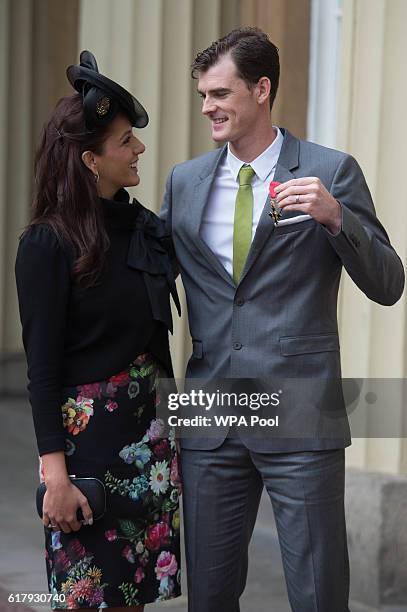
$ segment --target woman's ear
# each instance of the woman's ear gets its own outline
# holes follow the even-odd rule
[[[91,170],[93,174],[97,174],[97,169],[96,162],[94,154],[90,151],[89,150],[83,152],[81,157],[83,162],[86,166],[87,168]]]

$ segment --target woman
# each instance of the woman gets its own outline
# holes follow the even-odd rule
[[[139,184],[138,161],[145,148],[131,130],[146,125],[149,117],[140,103],[121,87],[99,73],[94,55],[84,50],[79,66],[69,66],[66,76],[78,93],[61,99],[45,127],[36,160],[36,191],[30,224],[21,238],[15,266],[24,344],[27,356],[30,394],[43,479],[47,487],[42,507],[46,546],[46,564],[53,609],[106,609],[142,611],[146,603],[178,596],[180,563],[177,455],[173,435],[164,433],[163,422],[155,417],[159,396],[156,389],[159,376],[172,376],[167,332],[172,329],[169,293],[180,308],[161,221],[136,201],[131,202],[124,188]],[[95,522],[88,500],[67,475],[101,479],[107,494],[107,512]],[[82,510],[83,520],[78,520],[77,510]]]

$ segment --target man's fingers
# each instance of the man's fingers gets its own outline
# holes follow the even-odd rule
[[[306,205],[297,204],[299,205],[287,205],[283,208],[285,212],[294,211],[303,212],[307,214],[310,214],[309,208],[309,204],[304,204]]]
[[[278,204],[286,198],[291,197],[298,195],[307,196],[312,194],[316,191],[311,187],[311,184],[307,185],[303,185],[291,186],[279,192],[276,200]]]
[[[289,196],[277,204],[279,208],[287,210],[289,206],[295,207],[295,209],[301,209],[298,207],[304,206],[309,207],[312,202],[308,197],[308,195],[300,195],[299,199],[295,196]]]
[[[313,203],[310,201],[305,201],[305,196],[301,196],[301,199],[297,202],[295,197],[291,196],[280,203],[278,205],[279,208],[285,211],[292,210],[298,210],[306,212],[309,212],[310,207]]]
[[[292,186],[304,185],[308,185],[314,182],[319,181],[318,177],[300,177],[302,178],[298,178],[292,179],[283,183],[282,183],[275,188],[276,193],[280,193],[281,192],[285,189]]]

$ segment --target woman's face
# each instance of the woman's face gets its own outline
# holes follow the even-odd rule
[[[145,150],[144,144],[134,136],[132,126],[128,118],[123,115],[118,115],[112,122],[110,127],[109,134],[104,144],[102,153],[99,155],[94,154],[95,163],[95,167],[99,175],[99,180],[97,186],[99,195],[110,200],[120,188],[139,185],[140,179],[137,166],[139,157]]]

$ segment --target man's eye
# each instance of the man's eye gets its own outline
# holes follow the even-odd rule
[[[127,137],[123,142],[123,144],[128,144],[130,141],[130,137]]]

